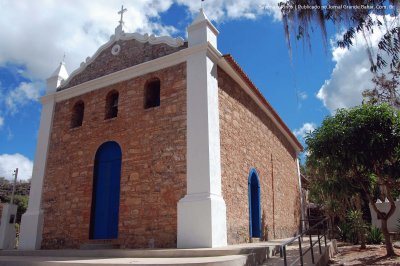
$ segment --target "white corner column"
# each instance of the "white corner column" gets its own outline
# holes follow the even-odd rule
[[[217,65],[210,53],[208,45],[216,45],[216,36],[218,32],[201,11],[198,17],[188,30],[189,46],[203,46],[197,53],[191,54],[187,60],[187,194],[178,203],[178,225],[177,248],[186,248],[219,247],[227,245],[226,208],[221,189],[221,171],[220,146]]]
[[[43,211],[41,208],[42,190],[45,171],[49,140],[55,103],[54,95],[49,95],[42,98],[42,103],[43,103],[41,115],[40,125],[33,169],[31,183],[28,208],[25,214],[23,214],[21,226],[20,241],[18,249],[25,250],[31,250],[40,249],[41,245],[44,216],[43,218]]]
[[[305,223],[304,206],[304,201],[302,188],[301,175],[299,159],[297,158],[296,157],[297,170],[299,186],[300,205],[301,211],[301,217],[302,223],[301,221],[302,230],[305,230]]]
[[[41,209],[42,191],[47,159],[48,149],[49,144],[55,105],[55,96],[58,88],[68,77],[68,73],[65,67],[65,63],[61,62],[57,68],[47,80],[46,95],[41,98],[42,108],[39,131],[31,182],[28,207],[27,211],[22,215],[20,238],[18,249],[23,250],[33,250],[41,248],[42,235],[44,218],[43,215],[43,210]]]

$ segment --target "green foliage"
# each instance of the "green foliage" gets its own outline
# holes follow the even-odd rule
[[[362,217],[362,212],[358,210],[349,210],[346,215],[345,219],[337,226],[339,237],[342,241],[351,242],[349,243],[357,244],[361,241],[362,235],[366,236],[365,235],[367,232],[368,227]]]
[[[22,214],[26,212],[28,206],[29,196],[27,195],[15,195],[14,200],[14,204],[18,205],[16,221],[18,224],[21,220]]]
[[[313,174],[323,184],[330,187],[334,193],[344,188],[348,191],[359,191],[370,192],[376,189],[378,183],[393,182],[400,177],[400,112],[385,104],[377,106],[366,104],[355,108],[338,110],[336,115],[325,119],[320,127],[306,137],[309,154],[307,161],[308,166]]]
[[[358,241],[357,237],[357,233],[352,229],[351,224],[345,221],[340,223],[337,226],[338,232],[340,240],[356,244]]]
[[[356,194],[360,194],[367,198],[371,204],[375,203],[376,197],[383,198],[387,197],[392,206],[388,212],[379,212],[382,223],[387,223],[387,219],[394,213],[395,209],[393,199],[399,192],[400,164],[400,111],[386,104],[377,105],[366,104],[349,109],[341,109],[333,116],[325,118],[321,126],[306,137],[306,143],[308,147],[307,169],[311,176],[310,181],[319,189],[312,193],[327,203],[327,199],[345,203],[344,208],[351,206],[351,198]],[[388,255],[394,255],[393,247],[388,239],[386,246]],[[388,236],[387,226],[381,228],[386,228],[383,233]]]
[[[370,244],[380,244],[382,243],[384,238],[382,233],[380,229],[374,226],[370,226],[369,230],[367,234],[367,243]]]
[[[323,121],[322,126],[307,136],[306,141],[311,157],[322,163],[324,167],[333,170],[339,174],[347,174],[351,171],[357,171],[361,173],[375,173],[375,169],[388,172],[390,167],[394,165],[398,167],[396,163],[399,158],[400,142],[400,113],[396,110],[385,104],[377,106],[366,104],[350,109],[339,109],[334,117],[328,117]]]

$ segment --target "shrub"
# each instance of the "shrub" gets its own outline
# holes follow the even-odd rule
[[[382,233],[380,229],[375,226],[371,226],[367,234],[367,243],[370,244],[380,244],[382,243],[384,238]]]
[[[339,237],[342,241],[349,242],[356,244],[358,241],[357,232],[353,229],[351,224],[348,222],[341,222],[337,227],[339,235]]]

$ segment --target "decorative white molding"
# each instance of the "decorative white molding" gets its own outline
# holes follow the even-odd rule
[[[97,89],[121,82],[130,79],[141,76],[145,74],[157,71],[187,61],[187,57],[192,54],[201,51],[209,51],[215,59],[215,48],[213,51],[209,43],[205,45],[199,45],[195,47],[187,48],[171,54],[146,62],[97,78],[77,85],[73,87],[50,94],[48,94],[40,98],[43,103],[49,97],[55,97],[56,102],[58,102],[74,97],[93,91]]]
[[[112,48],[111,50],[111,54],[115,56],[119,54],[121,50],[121,46],[119,44],[115,44]]]
[[[20,240],[18,249],[25,250],[31,250],[40,249],[41,245],[43,225],[43,210],[41,209],[41,205],[43,185],[47,161],[48,147],[49,146],[55,103],[54,93],[45,96],[45,101],[43,101],[38,138],[35,155],[35,159],[33,168],[29,198],[28,210],[23,214],[22,218]]]
[[[159,44],[163,43],[168,45],[172,47],[181,47],[184,43],[184,39],[180,37],[174,38],[167,36],[156,36],[153,34],[149,35],[147,33],[143,35],[139,33],[125,33],[121,30],[118,31],[118,27],[117,27],[114,35],[111,36],[109,41],[101,46],[95,53],[92,57],[87,57],[85,61],[81,63],[79,68],[72,72],[68,79],[64,80],[61,85],[64,86],[68,84],[75,76],[79,74],[90,64],[99,56],[99,54],[108,48],[114,43],[119,40],[127,41],[130,40],[135,40],[144,43],[148,42],[151,44]]]
[[[130,40],[134,39],[138,41],[143,43],[148,42],[151,44],[159,44],[164,43],[172,47],[178,47],[183,45],[184,43],[184,39],[180,37],[174,38],[173,38],[169,36],[155,36],[154,34],[148,35],[150,34],[145,34],[143,35],[139,33],[123,33],[120,37],[121,40]]]

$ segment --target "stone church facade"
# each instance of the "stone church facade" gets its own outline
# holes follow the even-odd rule
[[[78,69],[68,76],[63,62],[48,80],[47,94],[42,97],[43,107],[28,209],[22,220],[20,249],[78,248],[85,244],[105,243],[118,245],[122,248],[160,248],[215,247],[247,242],[251,239],[264,236],[270,239],[293,236],[298,230],[300,218],[300,186],[297,154],[302,150],[302,146],[281,119],[230,55],[222,55],[217,48],[218,32],[202,11],[188,29],[188,40],[123,33],[121,25],[116,28],[115,35]]]

